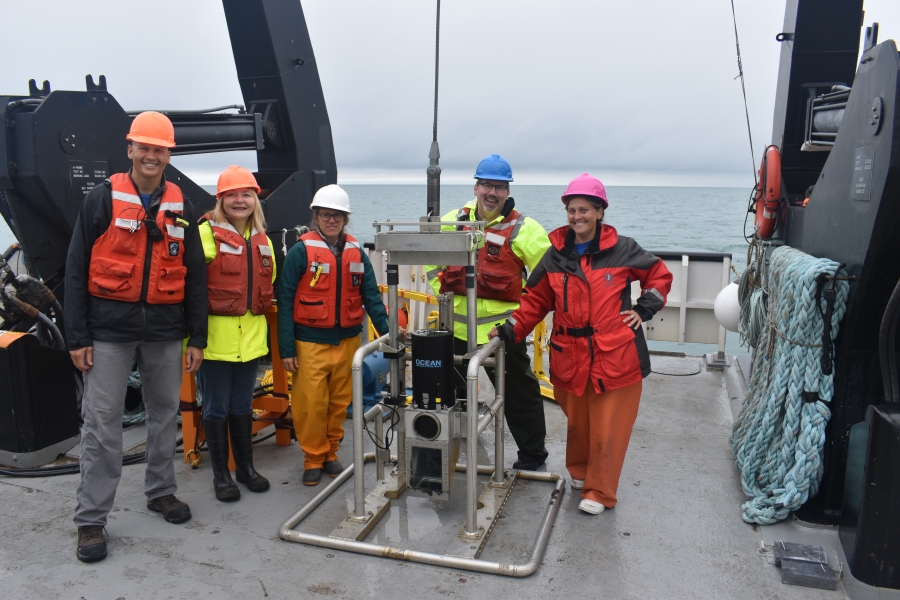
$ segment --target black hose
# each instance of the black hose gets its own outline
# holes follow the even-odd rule
[[[72,475],[80,473],[80,463],[73,463],[71,464],[59,465],[48,467],[44,467],[20,469],[4,469],[0,468],[0,475],[9,477],[32,478]],[[123,466],[146,463],[146,452],[140,452],[124,455],[122,462]],[[276,436],[276,431],[269,434],[253,441],[252,444],[257,444]],[[176,441],[176,448],[183,444],[183,438]],[[176,454],[181,453],[176,450]]]
[[[53,339],[53,347],[57,349],[66,350],[66,343],[60,331],[56,325],[47,315],[39,312],[37,316],[38,321],[48,329]]]
[[[881,323],[879,335],[879,355],[884,391],[884,398],[886,403],[900,403],[900,382],[898,378],[896,347],[896,333],[898,321],[900,314],[900,280],[898,280],[887,304]]]
[[[15,108],[20,106],[31,105],[39,105],[45,100],[41,99],[21,99],[9,103],[7,106],[7,110],[11,110]]]

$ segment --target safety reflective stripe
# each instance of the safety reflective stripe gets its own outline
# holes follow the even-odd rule
[[[651,288],[643,291],[646,293],[651,294],[655,296],[661,301],[665,302],[665,300],[663,296],[659,291],[654,288]]]
[[[463,221],[470,220],[469,218],[469,214],[470,214],[464,206],[457,214],[455,220],[458,221]]]
[[[347,241],[345,244],[344,249],[350,248],[354,248],[359,249],[360,247],[358,243],[357,242]]]
[[[426,276],[428,279],[432,279],[438,276],[441,271],[444,270],[440,267],[438,267],[427,271]]]
[[[175,238],[180,239],[184,239],[184,229],[170,224],[166,225],[169,236]]]
[[[240,234],[233,225],[229,222],[220,223],[209,219],[208,221],[210,225],[230,231],[240,236]]]
[[[166,210],[183,212],[184,208],[183,203],[177,202],[161,202],[158,210]]]
[[[351,262],[349,265],[349,273],[364,273],[364,264],[360,263]]]
[[[143,204],[139,196],[132,194],[115,190],[112,190],[112,199],[143,206]]]
[[[512,243],[517,236],[520,230],[524,224],[525,218],[521,213],[516,219],[514,228],[509,237],[510,244]]]
[[[510,316],[509,318],[508,316],[508,321],[513,325],[515,325],[519,322],[512,316]]]
[[[479,326],[495,324],[509,317],[513,314],[513,309],[499,314],[485,317],[476,318],[476,325]],[[454,322],[465,324],[467,323],[467,316],[458,313],[454,313]]]
[[[254,226],[251,231],[251,237],[258,234],[259,233],[257,229]]]
[[[506,240],[503,236],[493,233],[487,232],[485,236],[486,241],[498,245],[503,245]]]
[[[266,256],[270,256],[272,255],[272,251],[271,247],[266,244],[267,245],[259,245],[259,251],[261,255]]]
[[[224,253],[239,255],[243,254],[243,246],[236,247],[222,242],[220,244],[220,251]]]
[[[496,225],[490,225],[489,229],[497,231],[501,231],[507,229],[516,225],[518,221],[518,219],[506,222],[502,222]]]
[[[330,273],[330,263],[323,263],[311,262],[309,268],[309,272],[316,272],[321,266],[321,273]]]
[[[314,247],[328,249],[329,247],[325,241],[319,240],[303,240],[307,247]]]

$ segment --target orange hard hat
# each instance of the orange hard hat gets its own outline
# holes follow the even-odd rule
[[[251,172],[243,167],[232,165],[225,169],[219,176],[217,186],[217,197],[227,191],[244,188],[252,188],[259,194],[260,188]]]
[[[149,111],[138,114],[134,119],[126,139],[131,141],[169,148],[175,147],[174,127],[171,122],[165,115],[154,111]]]

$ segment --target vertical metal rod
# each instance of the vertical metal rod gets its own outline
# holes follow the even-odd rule
[[[474,356],[470,361],[467,374],[467,420],[468,426],[466,460],[467,469],[466,474],[466,509],[465,532],[472,534],[477,533],[477,469],[478,461],[477,457],[478,421],[478,381],[479,363]]]
[[[363,431],[365,419],[363,401],[363,364],[365,356],[377,350],[381,343],[387,340],[387,334],[364,345],[354,353],[351,366],[352,390],[353,424],[353,447],[354,465],[358,467],[354,469],[354,516],[360,518],[365,517],[365,496],[363,472],[362,466],[364,462],[363,441]]]
[[[389,460],[389,448],[381,449],[380,446],[385,443],[384,428],[384,422],[383,409],[379,403],[375,405],[380,409],[374,419],[375,425],[375,436],[378,441],[375,452],[376,461],[376,476],[378,481],[384,480],[384,464],[386,461],[385,454]]]
[[[718,351],[718,360],[724,360],[725,354],[726,334],[726,329],[720,325],[719,328]],[[722,288],[723,289],[729,285],[731,262],[731,258],[725,257],[723,261]]]
[[[494,482],[498,484],[502,484],[505,478],[504,467],[504,426],[505,404],[505,345],[501,344],[497,349],[495,353],[495,387],[496,397],[502,400],[497,406],[495,413],[495,441]],[[541,343],[536,338],[537,344]]]
[[[478,382],[479,370],[484,360],[504,343],[500,338],[495,338],[485,345],[470,359],[467,369],[467,415],[468,425],[466,459],[466,513],[465,532],[474,535],[478,533],[477,526],[477,486],[478,464],[477,460],[478,420]]]
[[[394,264],[388,264],[387,269],[388,297],[388,315],[389,319],[388,344],[392,349],[398,349],[398,306],[399,302],[398,291],[399,280],[398,265]],[[398,398],[400,387],[399,360],[395,359],[390,359],[390,393],[392,398]]]
[[[685,340],[686,320],[688,283],[689,259],[689,255],[683,255],[682,260],[680,293],[681,293],[680,303],[679,322],[678,341],[679,345],[685,345]]]
[[[397,402],[397,411],[399,415],[399,422],[395,427],[398,443],[397,451],[398,461],[398,472],[404,474],[406,467],[405,444],[405,429],[403,416],[405,403],[399,399],[403,390],[405,396],[405,382],[401,377],[401,361],[397,359],[390,359],[390,397]],[[388,287],[389,346],[394,349],[399,349],[399,328],[398,317],[399,297],[398,293],[399,279],[398,264],[388,264],[386,275]]]
[[[466,269],[467,314],[467,353],[475,352],[477,345],[477,304],[476,271],[477,249],[474,249],[469,252],[468,265]]]

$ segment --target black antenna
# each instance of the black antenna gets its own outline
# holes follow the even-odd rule
[[[430,164],[426,171],[427,179],[427,211],[426,215],[440,218],[440,179],[441,169],[439,165],[440,152],[437,137],[438,113],[439,55],[440,25],[440,0],[437,0],[436,31],[435,56],[435,78],[434,101],[433,139],[429,153]]]

